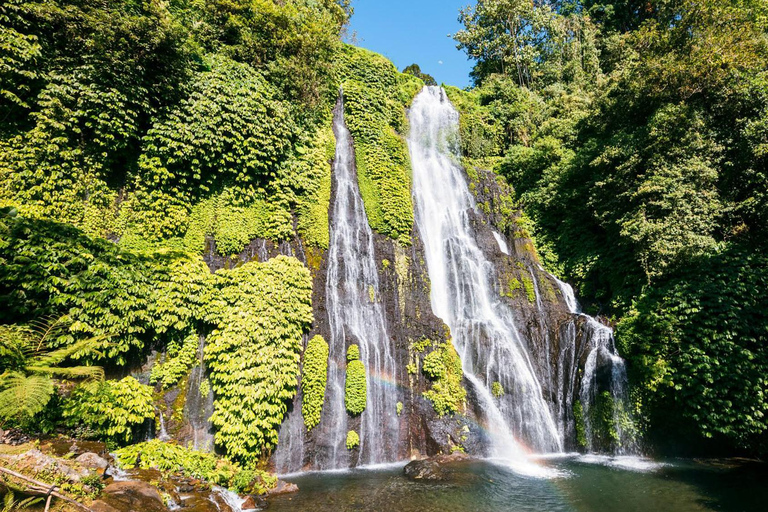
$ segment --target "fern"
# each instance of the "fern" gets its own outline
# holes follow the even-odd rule
[[[99,337],[84,339],[63,347],[54,349],[49,348],[61,334],[66,331],[67,324],[66,318],[46,318],[35,320],[26,325],[0,325],[0,369],[4,370],[0,378],[0,419],[14,419],[30,418],[44,409],[54,394],[53,378],[91,382],[102,381],[104,377],[103,368],[95,366],[62,366],[69,359],[77,355],[96,352],[96,347],[103,346],[103,339]]]
[[[27,416],[31,417],[43,410],[50,400],[54,390],[53,382],[50,378],[42,375],[27,375],[17,372],[11,372],[0,375],[0,417],[6,418]]]

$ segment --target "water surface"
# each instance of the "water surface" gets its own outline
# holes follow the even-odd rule
[[[546,479],[522,476],[502,466],[483,461],[470,461],[451,466],[447,480],[440,482],[418,482],[409,480],[403,475],[402,466],[337,472],[308,473],[284,477],[300,487],[298,494],[276,498],[271,502],[270,511],[297,511],[310,510],[314,512],[375,511],[431,512],[466,511],[500,512],[505,511],[628,511],[668,511],[672,512],[715,511],[764,511],[768,502],[768,464],[737,460],[715,461],[674,460],[661,463],[631,457],[619,458],[570,456],[544,459],[542,463],[557,471],[562,476]]]

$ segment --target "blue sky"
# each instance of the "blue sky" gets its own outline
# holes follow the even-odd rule
[[[462,87],[470,85],[469,73],[472,67],[464,52],[457,50],[455,41],[447,35],[459,30],[461,26],[457,19],[460,8],[474,2],[469,0],[353,0],[354,13],[352,17],[349,32],[358,36],[355,44],[382,54],[391,60],[400,70],[412,63],[418,63],[423,72],[433,75],[437,82]]]

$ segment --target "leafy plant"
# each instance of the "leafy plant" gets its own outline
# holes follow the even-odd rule
[[[449,340],[438,344],[424,359],[423,371],[433,379],[431,388],[423,393],[423,396],[431,401],[436,412],[441,416],[458,412],[463,408],[466,397],[466,391],[462,385],[463,371],[460,357]]]
[[[255,469],[246,469],[238,464],[208,452],[202,452],[154,439],[122,448],[116,451],[118,465],[124,469],[141,468],[146,469],[150,468],[201,479],[213,484],[222,486],[244,494],[263,494],[276,485],[278,479],[269,473]]]
[[[359,435],[354,431],[349,431],[347,435],[346,442],[346,449],[351,450],[359,446],[360,442]]]
[[[129,444],[136,436],[140,427],[148,420],[154,418],[153,391],[150,386],[142,385],[132,377],[128,376],[118,381],[105,381],[97,386],[78,386],[64,404],[64,415],[71,426],[85,425],[95,431],[99,438],[119,444]]]
[[[345,406],[347,411],[353,416],[361,414],[365,410],[367,403],[367,389],[366,370],[362,361],[356,359],[351,361],[347,364],[345,384]]]
[[[51,348],[52,340],[56,338],[67,325],[64,318],[35,320],[28,325],[0,325],[0,368],[4,371],[0,376],[0,418],[6,421],[10,419],[18,420],[29,419],[44,409],[55,392],[53,379],[96,381],[103,379],[103,371],[101,367],[93,366],[63,366],[74,354],[95,352],[100,340],[95,338],[85,339],[66,347],[55,349]]]
[[[214,275],[216,292],[207,319],[215,327],[208,337],[204,352],[204,359],[208,369],[210,385],[215,397],[214,410],[211,420],[216,429],[215,440],[231,458],[249,465],[271,452],[278,440],[278,430],[288,406],[296,391],[303,334],[312,320],[311,297],[311,278],[308,270],[295,258],[279,256],[264,263],[250,262],[232,270],[221,270]]]
[[[200,341],[199,335],[195,334],[191,334],[185,338],[181,343],[173,340],[167,345],[165,360],[161,363],[155,363],[150,372],[150,383],[153,384],[160,382],[161,388],[166,388],[174,385],[187,373],[197,360],[197,354]]]
[[[329,351],[328,343],[320,336],[314,336],[308,343],[304,355],[302,378],[302,414],[305,425],[308,431],[315,427],[319,422],[325,396]]]

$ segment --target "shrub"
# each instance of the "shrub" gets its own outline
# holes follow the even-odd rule
[[[162,388],[167,388],[177,383],[194,365],[197,360],[197,351],[200,339],[197,334],[191,334],[184,339],[181,343],[175,340],[170,341],[166,350],[166,358],[164,362],[155,364],[151,369],[150,380],[150,384],[160,383]]]
[[[424,358],[424,372],[427,373],[427,361],[430,360],[431,371],[428,375],[434,375],[431,389],[424,392],[423,396],[431,401],[436,412],[441,415],[458,412],[463,406],[466,398],[466,391],[462,385],[463,371],[460,357],[449,340],[440,344]]]
[[[203,357],[209,370],[209,381],[215,397],[214,410],[211,420],[216,429],[215,440],[233,460],[249,464],[269,454],[278,441],[278,431],[289,402],[296,393],[303,334],[312,321],[310,273],[296,258],[279,256],[264,263],[250,262],[238,268],[216,272],[214,281],[218,291],[210,305],[208,319],[215,327],[208,337]]]
[[[142,468],[179,473],[187,477],[202,479],[210,483],[226,487],[239,493],[262,494],[275,486],[277,478],[261,470],[246,469],[235,463],[211,453],[192,450],[175,444],[163,442],[157,439],[124,447],[116,451],[118,465],[124,469]]]
[[[94,430],[99,438],[121,444],[130,443],[146,420],[154,418],[152,387],[140,384],[134,377],[129,376],[117,381],[105,381],[97,387],[82,385],[75,389],[64,405],[64,415],[71,426],[83,425]]]
[[[359,446],[360,441],[359,436],[355,431],[349,431],[347,435],[346,442],[346,446],[349,451]]]
[[[347,411],[352,415],[359,415],[365,410],[367,403],[367,391],[366,372],[364,364],[359,359],[348,362],[346,374],[345,399],[345,406]]]
[[[353,344],[351,345],[350,345],[347,351],[347,361],[350,362],[355,360],[359,360],[360,356],[359,350],[359,346],[357,344]]]
[[[308,343],[304,356],[302,383],[302,414],[307,430],[311,430],[319,423],[324,400],[327,377],[329,346],[321,336],[314,336]]]

